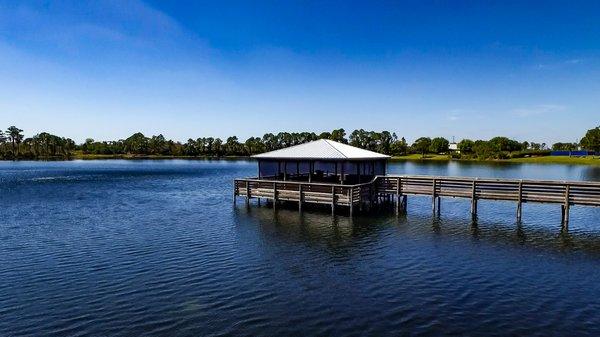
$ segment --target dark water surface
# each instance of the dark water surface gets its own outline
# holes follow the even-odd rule
[[[294,210],[257,207],[232,206],[232,178],[254,175],[255,163],[240,161],[171,161],[0,162],[0,336],[44,335],[147,336],[187,335],[192,336],[261,336],[509,335],[565,336],[600,335],[600,209],[573,207],[569,231],[560,230],[560,206],[525,204],[522,224],[515,223],[515,204],[480,201],[478,226],[471,225],[468,200],[443,199],[440,218],[432,217],[429,198],[409,197],[408,215],[398,218],[389,212],[349,219],[342,215],[333,218],[326,212],[306,212],[301,216]],[[582,166],[446,164],[395,163],[389,169],[396,173],[580,180],[600,180],[600,168]]]

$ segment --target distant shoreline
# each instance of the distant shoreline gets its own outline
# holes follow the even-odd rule
[[[396,156],[392,157],[391,161],[434,161],[443,162],[454,161],[480,163],[519,163],[542,164],[553,164],[576,165],[585,165],[600,166],[600,157],[591,156],[583,157],[553,156],[540,156],[505,159],[473,159],[459,158],[461,159],[452,158],[447,155],[439,155],[427,154],[424,158],[419,154],[410,154],[412,155],[400,156]]]
[[[462,158],[458,159],[445,155],[437,155],[429,154],[423,157],[419,154],[412,154],[404,156],[395,156],[390,159],[391,161],[440,162],[448,162],[452,161],[488,164],[491,163],[519,163],[542,164],[584,165],[600,166],[600,157],[594,157],[590,156],[586,157],[550,156],[541,156],[521,158],[501,159],[470,159]],[[32,159],[19,159],[15,161],[50,161],[93,160],[169,160],[173,159],[190,160],[234,160],[251,159],[247,156],[186,156],[156,155],[144,155],[122,154],[109,155],[95,154],[84,154],[78,153],[68,158],[60,157],[51,157]],[[2,160],[5,161],[13,161],[11,160]]]

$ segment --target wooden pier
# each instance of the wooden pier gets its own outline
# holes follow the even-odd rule
[[[588,206],[600,206],[600,182],[498,179],[458,177],[399,175],[375,176],[367,183],[348,185],[341,184],[270,180],[253,178],[245,179],[234,179],[234,203],[238,196],[245,197],[247,205],[252,198],[271,200],[275,209],[279,201],[297,202],[300,212],[304,203],[323,204],[331,205],[332,213],[339,207],[347,207],[351,217],[357,208],[360,210],[369,209],[374,205],[386,201],[395,201],[397,213],[405,213],[408,195],[430,196],[432,200],[432,212],[440,212],[440,198],[445,197],[471,199],[471,216],[477,216],[477,204],[479,200],[488,200],[511,201],[516,203],[516,220],[521,221],[523,203],[543,203],[560,204],[563,224],[568,225],[570,207],[575,205]]]

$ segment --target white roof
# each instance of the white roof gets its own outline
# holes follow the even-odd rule
[[[259,159],[300,159],[343,160],[365,160],[386,159],[390,157],[376,152],[361,149],[356,147],[326,139],[320,139],[318,140],[273,151],[252,156]]]

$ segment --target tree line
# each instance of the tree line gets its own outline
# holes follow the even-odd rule
[[[328,139],[365,149],[393,156],[400,156],[410,154],[451,154],[457,158],[501,159],[534,154],[542,155],[550,152],[546,143],[522,142],[505,137],[497,137],[487,140],[477,140],[463,139],[456,146],[458,151],[451,151],[449,141],[442,137],[419,137],[412,144],[408,144],[404,137],[398,137],[394,132],[386,131],[377,132],[360,129],[352,131],[348,136],[343,128],[317,134],[313,132],[291,132],[267,133],[260,137],[251,137],[242,142],[235,135],[224,139],[211,137],[191,138],[184,143],[168,139],[161,134],[148,137],[139,132],[125,139],[113,141],[96,141],[90,138],[81,144],[76,144],[73,140],[43,132],[28,138],[24,136],[22,129],[12,126],[4,132],[0,131],[0,159],[51,159],[56,158],[69,159],[77,152],[87,155],[139,155],[197,157],[248,156],[300,144],[319,139]],[[550,149],[571,151],[580,148],[600,152],[600,126],[588,131],[579,143],[554,143]]]
[[[35,135],[29,138],[25,138],[23,134],[23,130],[11,125],[5,132],[0,131],[0,159],[28,159],[51,158],[69,158],[77,147],[76,143],[71,139],[57,136],[44,132]]]

